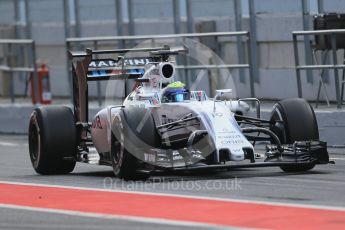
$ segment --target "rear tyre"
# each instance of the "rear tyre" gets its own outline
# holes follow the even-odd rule
[[[76,164],[77,132],[74,117],[72,111],[68,107],[62,106],[51,106],[49,107],[44,107],[36,108],[31,115],[30,119],[28,137],[30,158],[34,169],[37,173],[44,175],[59,174],[66,174],[72,172]]]
[[[136,171],[144,165],[144,155],[143,153],[151,148],[155,148],[158,144],[159,139],[156,130],[154,121],[150,111],[145,109],[130,107],[122,110],[115,118],[112,126],[111,149],[111,158],[114,174],[119,178],[126,180],[144,180],[148,178],[150,174],[140,173]]]
[[[303,141],[318,140],[319,136],[318,127],[314,111],[308,102],[303,99],[297,98],[287,99],[278,102],[273,108],[271,115],[271,121],[283,121],[284,126],[276,122],[274,126],[270,129],[278,136],[282,144],[292,144],[296,141]],[[315,163],[308,163],[301,165],[289,165],[280,167],[283,171],[288,172],[300,172],[307,171],[315,167]]]

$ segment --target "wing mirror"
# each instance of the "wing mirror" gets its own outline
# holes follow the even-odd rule
[[[232,89],[218,89],[217,91],[216,89],[216,94],[214,98],[214,111],[216,111],[216,104],[217,98],[218,98],[223,95],[226,94],[230,94],[232,93]]]

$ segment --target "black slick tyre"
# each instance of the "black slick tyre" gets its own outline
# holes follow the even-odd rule
[[[280,101],[276,103],[271,114],[271,121],[283,121],[284,126],[276,122],[276,125],[271,128],[274,133],[278,136],[282,144],[292,144],[296,141],[304,141],[319,140],[319,134],[318,127],[314,111],[308,102],[303,99],[297,98],[292,99],[287,99]],[[315,163],[305,163],[307,164],[280,166],[281,169],[286,172],[300,172],[307,171],[315,167]]]
[[[131,107],[129,108],[124,108],[115,118],[112,125],[111,150],[111,160],[114,174],[119,178],[126,180],[144,180],[149,177],[149,173],[141,173],[137,170],[144,166],[144,152],[149,150],[150,148],[154,148],[158,143],[158,136],[153,118],[150,111],[142,108]]]
[[[44,107],[36,108],[31,115],[30,120],[28,133],[29,151],[31,162],[33,167],[36,172],[43,175],[60,174],[66,174],[72,172],[75,166],[76,162],[77,136],[77,132],[73,114],[70,108],[63,106],[50,106],[48,107]]]

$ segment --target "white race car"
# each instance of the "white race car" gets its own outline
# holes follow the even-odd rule
[[[168,173],[184,171],[227,170],[232,168],[278,166],[286,172],[308,171],[318,164],[329,164],[326,142],[319,141],[318,128],[314,112],[311,106],[304,99],[288,99],[278,102],[273,108],[270,120],[260,119],[260,101],[253,98],[234,100],[227,100],[226,94],[231,93],[230,89],[218,90],[214,98],[209,98],[204,91],[189,91],[182,82],[175,81],[175,65],[171,58],[182,52],[187,52],[187,48],[172,48],[165,46],[160,48],[105,50],[94,50],[88,49],[84,52],[69,52],[72,63],[74,110],[64,106],[41,107],[34,110],[30,118],[29,133],[29,147],[32,164],[38,174],[62,174],[72,172],[77,161],[112,166],[115,176],[125,179],[144,179],[155,173]],[[137,85],[128,95],[121,105],[108,106],[99,111],[90,124],[88,117],[88,81],[109,80],[121,80],[128,81],[133,78]],[[94,59],[95,55],[114,54],[120,55],[129,51],[146,55],[142,57],[130,57],[118,56],[117,60],[113,59]],[[268,142],[264,156],[255,153],[254,144],[260,141]],[[257,117],[248,116],[248,103],[257,105]],[[96,157],[92,149],[97,149]]]

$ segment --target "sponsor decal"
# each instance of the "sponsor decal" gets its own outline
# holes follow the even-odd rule
[[[226,132],[230,132],[232,131],[227,128],[223,128],[223,130],[221,131]]]
[[[89,65],[89,68],[99,68],[112,67],[116,67],[121,66],[116,60],[112,59],[101,59],[97,60],[92,60]],[[124,60],[124,65],[127,66],[131,66],[144,65],[150,62],[151,61],[150,58],[129,58]]]
[[[144,153],[144,161],[147,162],[153,162],[153,164],[156,160],[156,155],[152,153]]]
[[[109,67],[113,67],[117,66],[116,61],[112,59],[107,59],[103,60],[99,60],[91,61],[91,64],[90,62],[89,67],[96,68]]]
[[[242,140],[236,139],[234,140],[223,140],[219,142],[223,145],[232,144],[244,144],[244,141]]]
[[[190,96],[191,94],[191,100],[202,101],[203,101],[207,100],[206,95],[207,94],[203,91],[191,91]]]
[[[223,115],[223,113],[215,112],[216,113],[212,113],[213,117],[222,117]]]
[[[150,104],[155,105],[161,104],[160,103],[160,101],[158,93],[153,94],[155,95],[150,99]]]
[[[92,70],[87,73],[89,74],[88,77],[91,78],[104,77],[110,75],[119,75],[119,76],[123,74],[138,75],[144,75],[145,72],[144,69],[131,69],[123,71],[122,69],[110,69],[106,70]]]
[[[237,134],[233,135],[229,135],[221,136],[217,136],[217,138],[222,139],[230,139],[241,138],[241,135]]]
[[[95,129],[103,129],[101,122],[101,120],[99,116],[100,115],[96,116],[97,117],[93,120],[92,124],[92,128]]]

